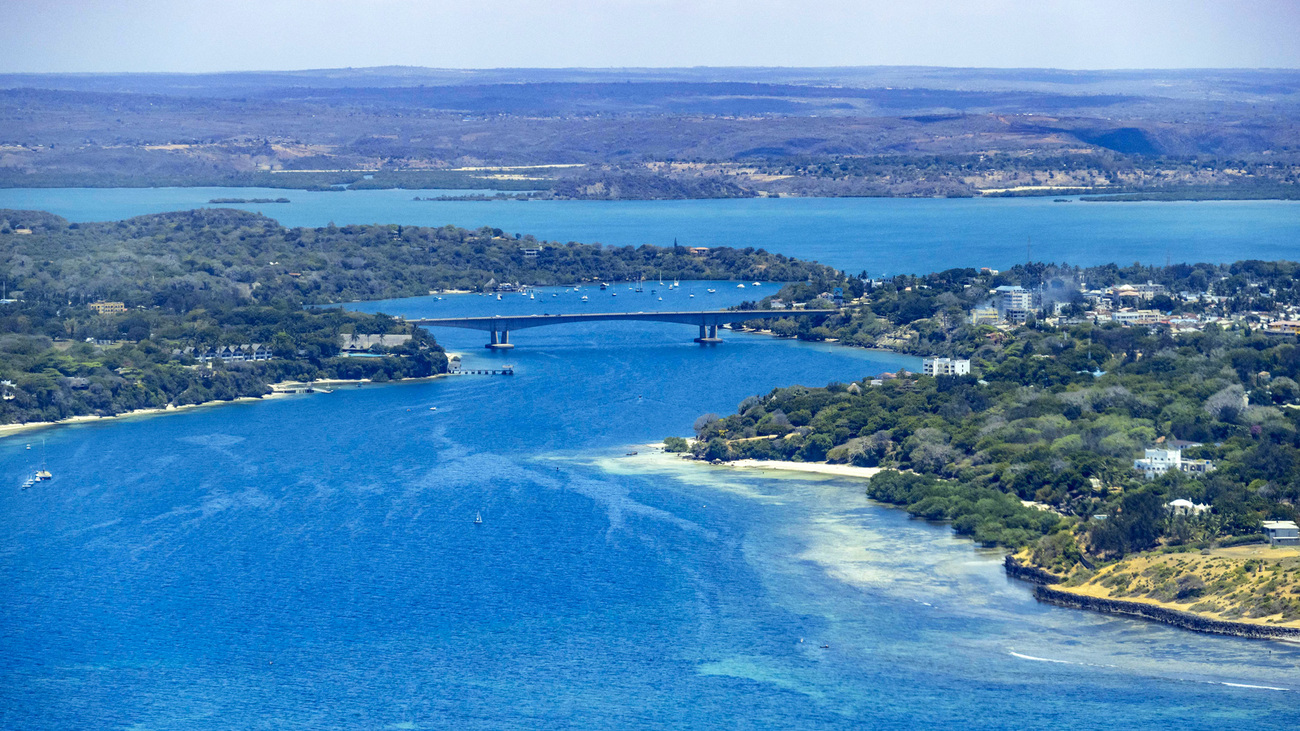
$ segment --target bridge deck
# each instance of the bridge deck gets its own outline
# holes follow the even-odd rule
[[[737,311],[731,310],[711,311],[592,313],[523,315],[450,318],[423,318],[406,320],[411,324],[427,327],[454,327],[501,332],[549,325],[601,321],[648,321],[710,326],[760,319],[783,317],[827,316],[838,314],[839,310],[829,309],[825,310],[757,310]]]

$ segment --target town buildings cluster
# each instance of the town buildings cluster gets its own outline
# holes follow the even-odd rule
[[[1166,328],[1175,333],[1202,331],[1208,326],[1215,325],[1225,328],[1250,327],[1272,337],[1300,337],[1300,307],[1281,304],[1270,310],[1231,311],[1229,304],[1233,298],[1208,292],[1171,292],[1162,284],[1148,282],[1141,284],[1123,284],[1101,288],[1090,288],[1084,283],[1064,297],[1058,292],[1046,297],[1041,288],[1037,290],[1015,285],[1003,285],[989,291],[989,299],[984,305],[973,308],[969,316],[969,323],[1009,329],[1025,323],[1032,316],[1042,317],[1047,324],[1057,326],[1090,322],[1098,324],[1110,322],[1126,327]],[[1261,289],[1258,296],[1270,301],[1277,293]],[[1153,306],[1158,297],[1166,309]],[[1177,314],[1169,308],[1171,302],[1176,310],[1186,310]]]

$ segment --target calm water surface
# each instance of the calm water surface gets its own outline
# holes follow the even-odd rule
[[[958,724],[963,728],[1290,728],[1297,717],[1300,651],[1284,644],[1202,636],[1148,623],[1042,606],[1000,571],[999,556],[864,498],[861,485],[850,480],[795,478],[682,463],[638,445],[685,432],[699,412],[731,410],[742,397],[778,386],[844,380],[915,365],[915,358],[727,333],[720,347],[694,345],[694,328],[679,325],[585,324],[518,331],[511,353],[488,353],[479,332],[446,330],[435,334],[470,365],[514,364],[515,377],[462,377],[377,386],[55,429],[0,440],[0,593],[0,729],[297,729],[901,729]],[[544,290],[539,298],[466,296],[369,303],[361,308],[418,316],[679,308],[677,297],[722,306],[754,293],[727,285],[694,284],[669,294]],[[56,478],[24,493],[17,486],[42,456]]]
[[[1047,198],[993,199],[761,199],[680,201],[636,201],[424,202],[411,198],[453,194],[458,191],[377,190],[329,192],[236,188],[165,188],[159,189],[0,189],[0,207],[48,210],[76,221],[113,220],[148,213],[204,207],[212,198],[288,197],[292,203],[234,206],[265,213],[292,227],[374,222],[419,225],[491,226],[553,240],[623,245],[658,244],[753,246],[870,274],[922,273],[960,266],[1006,267],[1032,256],[1036,260],[1085,265],[1108,263],[1229,262],[1241,259],[1300,259],[1300,201],[1243,201],[1151,203],[1056,203]]]

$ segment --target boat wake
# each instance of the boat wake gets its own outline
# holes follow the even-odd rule
[[[1095,667],[1105,667],[1114,668],[1116,665],[1101,665],[1032,656],[1008,650],[1009,654],[1018,658],[1038,662]],[[1237,688],[1287,692],[1291,693],[1292,689],[1283,687],[1259,685],[1210,680],[1201,680],[1206,684],[1232,687]]]
[[[1257,689],[1276,691],[1282,691],[1286,692],[1292,689],[1287,688],[1268,686],[1245,684],[1222,681],[1218,681],[1218,684],[1226,686],[1238,688]]]
[[[1111,664],[1104,664],[1080,662],[1038,657],[1019,653],[1012,650],[1008,650],[1009,654],[1018,658],[1038,662],[1044,662],[1058,664],[1074,665],[1084,667],[1116,668],[1118,666]]]
[[[1075,665],[1080,664],[1070,661],[1037,657],[1023,654],[1012,651],[1009,651],[1009,654],[1015,657],[1032,661],[1053,663]]]

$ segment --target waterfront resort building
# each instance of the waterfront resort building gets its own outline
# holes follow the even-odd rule
[[[1294,521],[1265,521],[1262,527],[1272,545],[1300,545],[1300,529]]]
[[[1183,459],[1181,455],[1181,449],[1145,449],[1145,458],[1134,460],[1134,468],[1142,472],[1147,479],[1152,479],[1172,469],[1191,474],[1202,475],[1212,471],[1213,465],[1211,460]]]
[[[944,357],[931,357],[923,360],[923,369],[924,375],[933,377],[966,375],[970,373],[970,359],[955,359]]]
[[[101,315],[115,314],[125,312],[126,308],[125,303],[118,301],[97,301],[88,304],[88,306],[97,313]]]

